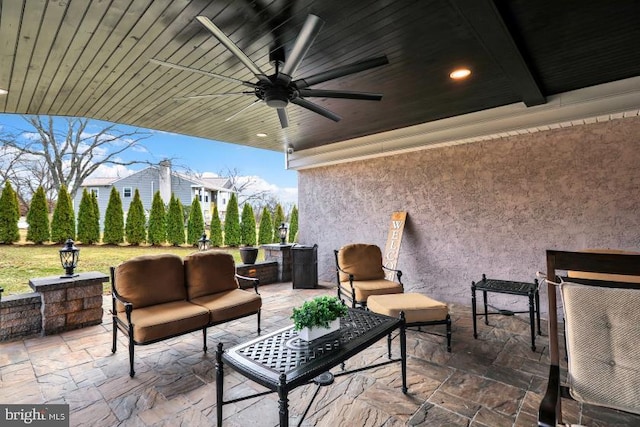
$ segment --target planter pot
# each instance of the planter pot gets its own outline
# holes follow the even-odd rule
[[[256,261],[258,255],[258,251],[259,249],[255,247],[242,247],[239,249],[242,262],[245,264],[254,264]]]
[[[340,329],[340,319],[338,318],[329,323],[329,328],[316,327],[314,328],[304,328],[299,331],[298,335],[302,340],[307,341],[311,341],[333,332]]]

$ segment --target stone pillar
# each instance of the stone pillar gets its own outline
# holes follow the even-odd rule
[[[102,304],[103,283],[109,280],[108,276],[99,272],[85,272],[71,278],[62,278],[58,276],[30,279],[29,284],[34,291],[42,294],[42,335],[49,335],[88,326],[101,324],[103,315]]]
[[[289,244],[268,244],[260,246],[265,250],[265,261],[278,261],[278,282],[287,282],[291,281],[292,273],[292,266],[291,249],[293,245]]]

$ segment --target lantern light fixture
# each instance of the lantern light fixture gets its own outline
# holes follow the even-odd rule
[[[287,234],[288,228],[284,222],[283,221],[278,229],[281,242],[280,243],[281,245],[285,245],[286,241]]]
[[[203,232],[202,236],[201,237],[198,241],[198,250],[201,251],[205,251],[209,249],[210,247],[210,241],[207,237],[206,232]]]
[[[65,275],[60,278],[68,278],[77,277],[79,274],[74,274],[74,270],[77,266],[79,258],[79,249],[74,245],[74,241],[70,238],[65,242],[65,246],[59,250],[60,258],[62,266],[65,270]]]

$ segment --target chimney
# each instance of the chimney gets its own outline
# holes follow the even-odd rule
[[[159,163],[159,187],[160,195],[165,204],[169,203],[171,195],[171,162],[168,160],[164,160]]]

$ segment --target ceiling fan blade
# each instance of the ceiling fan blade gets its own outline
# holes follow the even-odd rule
[[[371,93],[348,91],[329,90],[307,89],[303,89],[299,90],[300,96],[305,97],[339,98],[346,99],[362,100],[381,101],[383,94],[375,93]]]
[[[288,116],[285,108],[278,108],[277,111],[280,122],[283,129],[288,127]]]
[[[245,95],[255,95],[255,92],[251,91],[244,91],[240,92],[231,92],[214,94],[196,95],[181,97],[174,97],[173,99],[177,100],[196,99],[205,99],[210,98],[230,96]]]
[[[310,110],[327,118],[336,122],[341,120],[340,116],[316,104],[301,98],[296,98],[290,101],[295,104]]]
[[[225,122],[233,119],[237,116],[249,109],[257,104],[261,102],[259,99],[248,105],[224,120]]]
[[[269,82],[270,81],[266,75],[262,71],[240,48],[217,27],[210,19],[204,16],[196,16],[196,19],[206,28],[229,50],[260,80],[261,81]]]
[[[308,50],[320,31],[325,22],[317,16],[312,14],[309,14],[296,40],[289,56],[286,60],[282,69],[278,75],[277,79],[282,82],[288,84],[291,80],[292,76],[304,58]]]
[[[148,61],[158,65],[159,65],[180,70],[193,72],[227,81],[244,85],[250,87],[255,88],[257,85],[253,83],[214,73],[197,69],[184,66],[155,59],[152,58]]]
[[[294,83],[299,89],[303,89],[313,85],[341,77],[360,72],[383,65],[385,65],[389,63],[386,55],[379,57],[370,59],[342,66],[304,78],[294,81]]]

